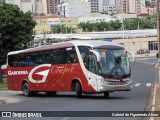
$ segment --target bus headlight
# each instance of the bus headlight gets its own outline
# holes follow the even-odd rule
[[[103,79],[101,79],[100,82],[104,84],[107,84],[107,81]]]

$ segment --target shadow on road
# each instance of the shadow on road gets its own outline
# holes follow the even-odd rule
[[[102,99],[102,100],[106,99],[107,101],[107,99],[112,100],[127,99],[126,97],[121,97],[117,96],[119,97],[115,96],[111,96],[107,98],[104,97],[103,94],[83,94],[81,98],[77,98],[75,94],[73,93],[68,93],[68,94],[64,92],[64,94],[61,93],[54,96],[49,96],[42,92],[40,93],[38,93],[33,96],[29,96],[32,98],[66,98],[81,99],[98,99],[98,100]],[[22,94],[16,94],[16,96],[18,96],[27,97]],[[29,98],[28,96],[27,98]]]

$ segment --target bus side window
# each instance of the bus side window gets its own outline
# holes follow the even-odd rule
[[[50,63],[53,64],[58,64],[59,54],[58,55],[58,50],[51,50],[50,59]]]
[[[43,63],[42,54],[41,52],[36,52],[38,53],[31,53],[30,56],[30,62],[33,63],[31,64],[35,66],[36,65],[42,64]]]
[[[8,65],[11,67],[18,67],[17,63],[19,60],[20,56],[18,55],[9,55],[8,58]]]
[[[67,62],[70,63],[77,63],[78,61],[78,57],[75,49],[72,48],[72,50],[69,50],[67,56]]]
[[[44,63],[49,63],[50,65],[51,61],[51,51],[44,51]]]

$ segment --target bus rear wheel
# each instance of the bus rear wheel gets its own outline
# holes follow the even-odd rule
[[[28,83],[24,83],[23,86],[23,94],[26,96],[31,96],[35,93],[29,90],[29,86]]]
[[[104,97],[107,98],[109,97],[109,92],[104,92]]]
[[[77,98],[83,97],[82,96],[82,90],[80,82],[76,82],[76,94]]]

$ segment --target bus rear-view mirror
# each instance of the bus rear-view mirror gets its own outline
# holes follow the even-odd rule
[[[99,52],[94,50],[88,50],[93,53],[94,53],[97,59],[97,62],[100,62],[101,58]]]
[[[128,56],[130,61],[133,62],[137,61],[136,60],[135,57],[135,54],[133,52],[129,51],[127,51]]]

